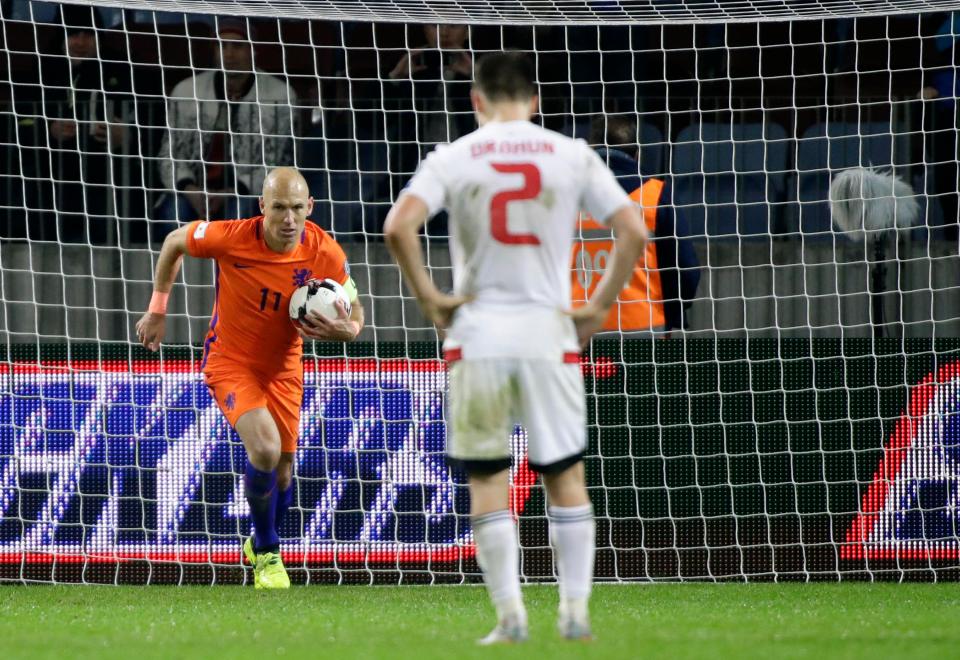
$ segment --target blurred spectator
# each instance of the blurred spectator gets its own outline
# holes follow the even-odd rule
[[[243,218],[256,214],[258,194],[267,171],[273,167],[293,164],[294,110],[297,95],[285,82],[254,67],[254,52],[246,22],[239,19],[220,19],[218,41],[221,70],[203,72],[182,81],[174,87],[168,106],[168,133],[161,144],[160,157],[172,159],[161,164],[161,178],[164,188],[169,191],[161,202],[157,217],[162,220],[189,221],[198,218]],[[157,239],[173,225],[165,225],[155,234]]]
[[[424,154],[439,143],[451,142],[473,130],[476,126],[470,99],[473,71],[473,58],[469,43],[469,27],[461,25],[423,25],[421,45],[402,55],[388,72],[387,77],[394,82],[394,98],[404,106],[399,109],[413,109],[417,118],[397,121],[393,141],[398,142],[397,165],[402,176],[407,176],[414,171]]]
[[[674,209],[669,181],[662,178],[641,178],[636,122],[629,116],[607,115],[595,120],[591,128],[591,142],[633,200],[642,206],[644,217],[651,239],[626,288],[622,291],[603,326],[603,331],[638,332],[653,332],[666,337],[672,330],[687,328],[686,311],[695,297],[700,277],[699,264],[682,210]],[[579,307],[589,298],[601,277],[613,247],[611,231],[591,218],[581,217],[578,234],[574,242],[572,260],[572,303]]]
[[[110,238],[109,228],[115,210],[114,187],[120,183],[120,170],[111,155],[126,151],[131,107],[131,69],[100,53],[102,17],[88,7],[63,5],[61,15],[66,35],[63,51],[66,56],[47,56],[42,58],[43,108],[51,153],[51,176],[54,188],[53,208],[59,220],[59,230],[46,219],[43,231],[45,240],[105,242]]]

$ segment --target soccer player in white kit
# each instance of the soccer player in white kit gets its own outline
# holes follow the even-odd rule
[[[537,126],[529,121],[538,106],[532,64],[520,53],[495,53],[482,58],[476,70],[472,100],[480,129],[429,154],[388,215],[385,227],[386,240],[424,314],[445,331],[444,354],[450,365],[448,462],[467,471],[471,496],[471,520],[479,564],[499,619],[496,628],[479,643],[517,642],[527,639],[527,617],[520,591],[517,530],[508,503],[511,456],[509,440],[516,422],[525,425],[529,440],[528,456],[531,467],[542,474],[548,497],[548,515],[561,595],[558,628],[566,639],[590,639],[588,600],[592,585],[595,542],[593,511],[586,489],[582,459],[586,444],[584,387],[578,359],[581,347],[602,324],[645,246],[646,230],[638,211],[601,159],[584,143]],[[610,263],[591,301],[570,312],[569,256],[580,209],[611,226],[617,236]],[[445,207],[449,216],[455,294],[445,295],[435,287],[425,267],[418,232],[429,217]]]

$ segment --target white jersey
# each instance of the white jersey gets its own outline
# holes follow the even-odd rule
[[[570,253],[579,213],[582,209],[603,223],[619,209],[632,203],[605,164],[582,140],[574,140],[526,121],[492,122],[449,145],[440,145],[424,161],[405,191],[424,200],[431,215],[443,209],[448,210],[455,294],[472,296],[475,300],[458,310],[444,345],[446,349],[461,348],[464,359],[511,357],[561,359],[566,352],[579,351],[573,324],[564,311],[570,309]]]

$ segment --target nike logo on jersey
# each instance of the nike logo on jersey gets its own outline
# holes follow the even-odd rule
[[[254,266],[240,263],[234,263],[234,267],[238,269],[246,269],[251,268]]]

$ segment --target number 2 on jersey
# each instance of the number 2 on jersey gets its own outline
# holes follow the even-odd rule
[[[490,207],[491,231],[493,238],[501,243],[515,245],[540,245],[540,239],[535,234],[511,233],[508,226],[507,205],[513,201],[529,200],[538,197],[542,189],[541,173],[538,167],[532,163],[491,163],[492,167],[498,172],[506,174],[523,174],[524,181],[522,188],[503,190],[495,194],[491,200]]]

